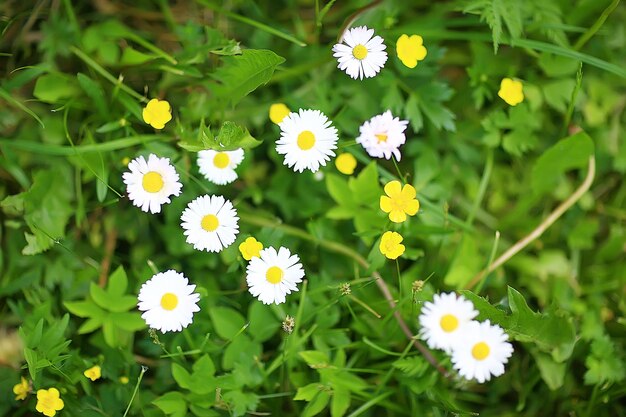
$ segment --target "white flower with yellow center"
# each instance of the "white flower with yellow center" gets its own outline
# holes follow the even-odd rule
[[[260,256],[251,258],[247,268],[247,281],[250,293],[265,304],[280,304],[286,301],[286,294],[290,294],[293,291],[298,291],[297,284],[301,282],[305,274],[301,264],[297,255],[291,255],[290,251],[286,248],[280,247],[278,252],[273,247],[269,247],[260,251]]]
[[[219,195],[205,195],[197,198],[189,203],[181,216],[182,224],[187,243],[192,244],[195,249],[200,250],[205,250],[209,252],[219,252],[223,249],[231,245],[235,240],[238,233],[238,220],[237,213],[230,201]]]
[[[421,335],[426,341],[429,347],[433,349],[441,349],[450,354],[455,344],[459,342],[459,337],[464,334],[462,329],[479,314],[474,308],[473,304],[462,296],[457,297],[454,293],[444,294],[435,294],[432,302],[426,302],[422,308],[419,318],[419,322],[422,328]]]
[[[387,110],[385,113],[375,116],[360,127],[360,135],[355,141],[361,144],[365,149],[369,155],[373,157],[390,159],[393,154],[398,161],[401,159],[401,154],[398,148],[406,142],[405,132],[409,121],[401,120],[397,117],[394,118],[391,111]]]
[[[224,185],[234,181],[238,178],[235,168],[244,160],[244,153],[243,149],[238,149],[231,151],[203,150],[199,152],[197,161],[200,173],[208,180],[218,185]]]
[[[153,154],[150,154],[147,161],[142,155],[131,161],[128,165],[130,172],[123,173],[123,180],[127,187],[127,191],[129,198],[135,206],[140,207],[143,212],[160,213],[162,204],[171,203],[170,196],[177,196],[181,194],[182,185],[179,181],[179,176],[174,168],[170,163],[168,158],[160,158]]]
[[[335,155],[333,150],[337,148],[338,133],[336,128],[332,126],[331,122],[320,110],[306,110],[300,109],[298,113],[292,112],[280,122],[281,136],[277,143],[276,149],[279,154],[285,155],[284,164],[299,172],[308,169],[315,173],[321,166],[325,166],[330,157]]]
[[[505,371],[504,364],[507,363],[513,352],[513,346],[507,342],[508,336],[500,326],[490,324],[489,320],[481,323],[474,321],[469,323],[463,331],[462,342],[455,346],[451,358],[454,368],[458,370],[460,375],[469,380],[474,379],[481,383],[490,380],[492,375],[496,377],[502,375]]]
[[[164,333],[171,331],[180,331],[192,323],[194,313],[200,310],[196,303],[200,300],[199,294],[193,292],[197,286],[189,284],[188,280],[184,275],[173,270],[169,270],[165,272],[158,273],[142,285],[138,297],[138,309],[143,312],[142,317],[150,328],[157,329]]]
[[[344,34],[342,42],[334,45],[332,49],[334,53],[333,55],[338,61],[338,68],[344,71],[353,79],[359,78],[360,79],[374,77],[384,66],[388,57],[385,51],[386,47],[383,39],[379,36],[373,36],[375,31],[364,26],[348,29]]]

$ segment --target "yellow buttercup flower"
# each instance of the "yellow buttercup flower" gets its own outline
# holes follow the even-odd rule
[[[406,215],[413,216],[418,212],[420,206],[419,202],[416,198],[416,191],[414,187],[408,184],[403,187],[399,181],[395,180],[385,184],[384,190],[387,195],[380,198],[380,207],[384,212],[389,213],[389,219],[393,222],[400,223],[406,220]]]
[[[129,378],[126,376],[121,376],[119,379],[119,381],[120,383],[125,385],[129,383]]]
[[[357,165],[356,158],[352,154],[348,153],[342,153],[336,158],[335,163],[337,170],[346,175],[352,175]]]
[[[16,394],[15,400],[25,400],[30,390],[30,387],[28,381],[23,377],[21,377],[21,382],[17,384],[13,387],[13,393]]]
[[[262,243],[257,241],[254,237],[248,237],[244,242],[239,245],[239,249],[244,259],[249,261],[254,257],[260,257],[260,252],[263,248]]]
[[[41,413],[48,417],[56,416],[56,412],[64,408],[64,402],[60,399],[60,395],[59,391],[55,388],[51,388],[47,390],[43,389],[37,390],[37,399],[36,410]]]
[[[415,68],[418,62],[424,59],[427,54],[427,50],[423,45],[423,38],[418,35],[413,35],[409,36],[403,33],[398,39],[396,45],[396,50],[398,57],[404,65],[410,68]]]
[[[171,110],[171,106],[166,100],[151,99],[143,110],[142,115],[145,122],[151,126],[156,129],[163,129],[166,123],[172,119]]]
[[[270,120],[274,123],[277,124],[281,123],[284,118],[290,113],[290,109],[286,105],[282,103],[275,103],[270,106],[269,115]]]
[[[101,367],[97,365],[94,366],[84,371],[84,376],[88,378],[92,381],[94,381],[100,378],[101,376]]]
[[[403,238],[398,232],[387,231],[382,235],[381,240],[379,247],[382,254],[389,259],[396,259],[400,256],[405,252],[405,246],[401,244]]]
[[[508,78],[504,78],[501,82],[500,90],[498,92],[498,96],[502,98],[506,103],[512,106],[515,106],[520,103],[524,100],[523,87],[522,82]]]

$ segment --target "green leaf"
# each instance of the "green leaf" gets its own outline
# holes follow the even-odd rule
[[[105,315],[105,311],[92,302],[90,301],[79,301],[75,302],[63,302],[64,306],[73,314],[79,317],[85,318],[90,317],[101,317]]]
[[[215,374],[215,366],[212,360],[209,355],[205,354],[199,359],[196,362],[193,366],[193,371],[194,377],[207,378]]]
[[[110,275],[108,280],[107,291],[111,296],[115,297],[119,297],[125,294],[127,286],[128,281],[126,273],[123,267],[120,266]]]
[[[554,361],[550,355],[544,353],[533,351],[533,355],[535,359],[542,378],[551,390],[557,390],[563,386],[565,374],[567,369],[567,364]]]
[[[302,412],[301,417],[311,417],[316,415],[322,412],[327,406],[330,399],[330,394],[325,391],[321,391],[314,398],[311,402],[309,402]]]
[[[463,10],[464,13],[471,13],[480,14],[482,21],[486,21],[492,31],[494,53],[497,53],[498,47],[502,38],[503,30],[503,22],[508,30],[508,31],[513,38],[520,38],[522,31],[522,16],[521,3],[516,1],[500,0],[475,0],[470,2]]]
[[[402,358],[397,360],[392,364],[394,368],[400,369],[401,371],[409,376],[418,376],[422,375],[425,371],[429,369],[429,365],[422,357],[416,356],[410,356],[412,357]]]
[[[299,356],[312,368],[318,368],[325,367],[329,366],[330,360],[327,354],[323,352],[319,351],[303,351],[299,352]]]
[[[309,402],[325,387],[318,383],[312,383],[302,387],[298,388],[297,392],[293,400],[298,401],[305,401]]]
[[[330,173],[325,176],[327,189],[331,197],[341,206],[352,208],[356,208],[357,204],[352,194],[349,186],[347,180],[335,174]]]
[[[110,304],[111,302],[109,294],[102,288],[95,283],[93,281],[90,285],[90,295],[96,304],[100,307],[104,309],[109,310]]]
[[[356,202],[363,205],[378,205],[378,200],[381,194],[381,189],[378,179],[377,162],[371,162],[366,168],[362,170],[356,178],[352,177],[349,178],[348,186]]]
[[[464,234],[460,247],[456,254],[444,279],[445,285],[453,286],[457,288],[461,288],[470,281],[472,277],[476,275],[486,263],[486,259],[482,257],[477,248],[477,243],[474,238],[468,234]]]
[[[251,136],[247,129],[233,122],[225,121],[222,125],[215,140],[215,145],[211,149],[230,151],[240,148],[247,149],[253,148],[262,143]]]
[[[106,119],[109,115],[108,106],[102,89],[100,85],[95,81],[82,73],[77,73],[77,79],[80,86],[94,105],[100,115],[101,116]]]
[[[133,332],[146,328],[146,324],[139,313],[135,312],[115,312],[110,314],[111,318],[117,327],[121,329],[126,331]]]
[[[64,99],[65,99],[78,95],[79,90],[73,78],[61,73],[51,73],[40,76],[37,80],[34,88],[33,95],[40,100],[49,103],[57,103]]]
[[[182,388],[187,389],[191,389],[192,384],[191,379],[191,375],[182,365],[172,362],[171,368],[171,372],[174,379],[178,385]]]
[[[333,392],[331,404],[331,417],[342,417],[347,411],[350,406],[351,400],[350,390],[339,388],[335,388]]]
[[[214,85],[212,88],[217,98],[225,101],[233,106],[237,104],[240,100],[260,86],[266,84],[271,78],[277,66],[286,60],[269,50],[260,50],[248,49],[242,51],[242,55],[223,57],[223,65],[214,72],[213,77],[221,84]]]
[[[90,318],[87,320],[80,326],[78,330],[78,334],[85,334],[90,333],[100,328],[103,324],[103,320],[105,316],[101,317],[93,318]]]
[[[252,303],[249,309],[248,316],[249,322],[250,324],[247,330],[254,340],[261,342],[268,340],[277,332],[280,327],[280,322],[273,313],[272,310],[267,308],[267,306],[261,303]]]
[[[590,156],[594,154],[594,145],[592,140],[586,133],[581,131],[567,138],[561,140],[542,154],[536,162],[532,170],[532,176],[531,181],[534,192],[538,195],[554,190],[565,172],[572,169],[586,167]]]
[[[618,354],[614,344],[610,337],[606,335],[602,335],[601,337],[594,340],[591,345],[591,354],[586,358],[585,363],[587,370],[584,376],[585,384],[600,384],[608,382],[613,383],[622,381],[626,376],[624,361],[624,357]]]
[[[159,397],[151,402],[158,407],[162,411],[167,415],[170,415],[176,417],[185,417],[187,412],[187,404],[183,394],[173,391],[175,392],[169,392]]]
[[[225,307],[214,307],[208,310],[216,332],[222,339],[230,340],[236,336],[242,329],[246,323],[244,317],[237,311],[233,309]]]

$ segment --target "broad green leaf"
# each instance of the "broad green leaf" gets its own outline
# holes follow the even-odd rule
[[[79,93],[79,89],[74,79],[62,73],[50,73],[41,76],[38,78],[34,88],[33,95],[40,100],[49,103],[59,103],[62,99],[66,99],[75,96]]]
[[[84,91],[95,107],[100,115],[104,118],[108,118],[109,112],[107,103],[102,89],[100,85],[95,81],[84,74],[78,72],[77,79],[79,84],[83,91]]]
[[[90,317],[101,317],[105,315],[105,311],[92,302],[90,301],[78,301],[74,302],[63,302],[64,306],[73,314],[79,317],[85,318]]]
[[[286,60],[269,50],[260,50],[248,49],[242,51],[242,55],[223,57],[223,65],[214,72],[213,77],[220,83],[212,86],[212,88],[218,98],[234,106],[244,97],[260,86],[266,84],[271,78],[277,66]]]
[[[227,151],[234,150],[239,148],[248,149],[258,146],[261,142],[250,135],[247,129],[233,122],[225,121],[222,125],[215,140],[215,147],[210,149],[214,149]]]
[[[115,312],[110,314],[110,316],[114,322],[117,327],[126,331],[133,332],[146,328],[146,324],[139,313],[135,312]]]
[[[109,310],[111,301],[109,294],[102,288],[95,283],[91,282],[90,285],[90,296],[98,306],[104,309]]]
[[[230,340],[242,330],[246,322],[243,316],[237,311],[233,309],[225,307],[214,307],[208,310],[216,332],[220,337],[226,340]]]
[[[486,259],[482,257],[477,248],[477,243],[474,238],[469,234],[464,234],[460,247],[456,254],[444,279],[445,284],[451,286],[458,288],[462,288],[466,284],[477,274],[486,263]]]
[[[356,178],[350,176],[348,184],[353,196],[357,203],[364,205],[378,205],[378,200],[381,194],[381,188],[378,181],[378,171],[376,162],[371,162],[366,168],[362,170]]]
[[[594,145],[592,140],[586,133],[581,131],[567,138],[561,140],[542,154],[536,162],[532,170],[532,177],[531,181],[534,192],[539,195],[553,190],[558,184],[564,173],[572,169],[586,167],[590,156],[594,154]]]
[[[249,392],[243,392],[239,390],[234,390],[227,393],[223,395],[223,399],[228,402],[231,406],[233,411],[233,416],[243,416],[247,414],[247,411],[254,411],[259,403],[259,398],[256,394]]]
[[[215,367],[213,362],[209,355],[205,354],[199,359],[196,362],[193,366],[193,371],[194,377],[207,378],[215,374]]]
[[[331,417],[342,417],[347,411],[350,406],[351,398],[350,391],[346,389],[340,388],[334,388],[331,403]]]
[[[316,415],[322,412],[327,406],[330,399],[330,394],[325,391],[320,391],[313,399],[311,402],[309,402],[302,412],[301,417],[311,417]]]
[[[347,180],[333,173],[330,173],[325,176],[326,180],[326,186],[328,191],[330,195],[340,206],[344,206],[348,208],[356,207],[356,209],[357,204],[352,194]]]
[[[119,297],[125,294],[126,289],[128,281],[126,273],[123,267],[120,266],[110,275],[108,280],[107,291],[111,296],[115,297]]]
[[[172,362],[171,368],[171,372],[174,379],[178,385],[182,388],[187,389],[191,389],[192,383],[191,379],[191,375],[184,367],[179,364]]]
[[[173,392],[169,392],[159,397],[151,402],[158,407],[162,411],[167,415],[177,417],[185,417],[187,413],[187,405],[186,401],[184,397],[181,393],[175,391]]]
[[[103,323],[103,317],[98,317],[96,318],[90,318],[83,323],[79,328],[78,330],[78,334],[85,334],[90,333],[102,327]]]
[[[261,342],[268,340],[280,329],[280,322],[273,313],[271,309],[267,308],[267,306],[261,303],[252,303],[249,309],[248,316],[249,322],[250,324],[247,330],[254,340]]]
[[[318,368],[325,367],[329,366],[330,360],[327,354],[323,352],[317,351],[303,351],[299,352],[299,356],[312,368]]]
[[[540,371],[541,377],[551,390],[557,390],[563,386],[565,374],[567,369],[567,363],[557,362],[548,354],[532,351],[533,355]]]
[[[584,376],[585,384],[590,384],[614,383],[622,381],[626,376],[626,372],[624,362],[624,358],[619,351],[617,351],[613,342],[610,337],[604,335],[596,339],[591,344],[591,354],[586,358],[585,363],[587,370]]]
[[[312,383],[305,386],[298,388],[295,396],[292,400],[299,401],[305,401],[309,402],[325,387],[319,383]]]

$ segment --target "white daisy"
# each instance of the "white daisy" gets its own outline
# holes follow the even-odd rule
[[[179,176],[174,168],[170,163],[168,158],[160,158],[153,154],[150,154],[147,162],[142,155],[131,161],[128,165],[130,172],[123,173],[123,180],[126,185],[129,198],[135,206],[140,207],[142,211],[146,212],[157,213],[161,212],[161,205],[171,202],[170,195],[178,196],[181,192],[182,185],[179,181]]]
[[[469,380],[475,379],[480,383],[491,380],[491,375],[500,376],[505,372],[504,365],[513,352],[513,348],[511,344],[507,342],[508,336],[500,326],[490,324],[489,320],[481,323],[474,321],[468,324],[463,332],[462,343],[457,344],[454,348],[452,355],[452,359],[453,367],[458,370],[460,375]]]
[[[205,250],[209,252],[219,252],[233,243],[238,233],[238,220],[237,213],[231,202],[221,196],[215,195],[211,196],[205,195],[197,198],[189,203],[181,216],[182,224],[187,243],[192,244],[196,250]]]
[[[171,331],[180,331],[192,323],[193,314],[201,309],[196,304],[200,298],[199,294],[193,292],[197,286],[188,284],[188,280],[184,275],[173,270],[156,274],[149,280],[142,285],[138,297],[138,309],[143,312],[142,317],[150,328],[159,330],[164,333]]]
[[[433,349],[442,349],[449,354],[458,341],[463,329],[478,313],[474,308],[473,304],[462,296],[457,297],[454,293],[444,294],[435,294],[432,302],[426,302],[422,308],[419,320],[421,327],[421,337],[425,339],[429,347]]]
[[[286,248],[280,247],[278,252],[273,247],[269,247],[260,251],[260,257],[253,257],[250,261],[247,268],[247,281],[249,288],[249,292],[265,304],[269,304],[273,303],[278,304],[285,302],[286,294],[290,294],[293,291],[299,291],[296,284],[301,282],[305,274],[301,264],[297,255],[291,255],[290,251]]]
[[[276,150],[280,154],[285,155],[284,164],[299,172],[308,169],[315,172],[336,154],[332,151],[337,148],[338,133],[336,128],[331,125],[331,121],[319,110],[306,110],[300,109],[298,113],[292,112],[279,123],[281,131],[281,137],[277,142]]]
[[[233,182],[238,178],[235,169],[242,161],[244,157],[244,153],[243,149],[237,149],[233,151],[227,151],[203,150],[199,152],[197,161],[200,173],[208,180],[219,185],[224,185]]]
[[[347,30],[344,34],[342,42],[334,45],[332,49],[338,61],[338,68],[344,71],[354,79],[358,78],[363,79],[363,75],[368,78],[373,77],[384,67],[388,57],[385,51],[386,46],[382,37],[378,36],[371,37],[375,34],[373,29],[368,29],[365,25]]]
[[[395,156],[398,161],[402,158],[398,148],[406,142],[405,132],[409,121],[401,120],[397,117],[394,118],[391,111],[387,110],[385,113],[375,116],[360,127],[360,135],[355,141],[361,144],[365,149],[369,155],[373,157],[390,159],[392,154]]]

